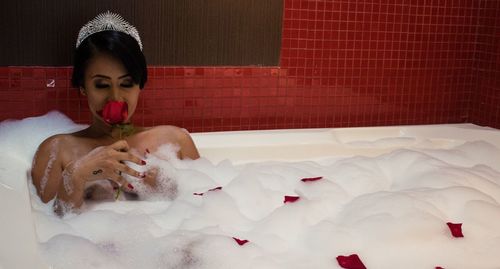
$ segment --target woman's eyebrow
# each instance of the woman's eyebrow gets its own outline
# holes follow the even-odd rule
[[[112,79],[110,77],[103,75],[98,74],[93,76],[91,77],[93,78],[97,78],[95,77],[99,78]]]
[[[104,75],[98,74],[95,75],[91,78],[96,78],[96,77],[100,78],[111,79],[110,77]],[[127,74],[123,75],[117,78],[119,79],[126,78],[124,77],[129,77],[130,75],[131,74]]]

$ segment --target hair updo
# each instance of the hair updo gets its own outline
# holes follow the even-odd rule
[[[108,30],[95,33],[87,37],[75,50],[74,57],[72,80],[72,85],[77,88],[84,87],[85,75],[89,60],[98,54],[102,53],[107,54],[115,58],[121,62],[136,85],[137,83],[142,90],[147,80],[147,66],[146,61],[137,41],[132,36],[118,31]]]

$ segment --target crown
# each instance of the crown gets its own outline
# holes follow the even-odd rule
[[[143,46],[138,32],[136,28],[130,24],[119,15],[108,11],[98,15],[82,27],[79,32],[76,44],[76,48],[89,36],[95,33],[110,30],[122,32],[131,36],[136,40],[139,46],[142,51]]]

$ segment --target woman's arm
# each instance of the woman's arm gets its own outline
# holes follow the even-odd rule
[[[75,160],[65,161],[72,158],[65,155],[64,148],[72,148],[62,136],[56,136],[48,139],[41,144],[35,156],[33,164],[32,173],[33,182],[42,201],[46,203],[55,198],[54,208],[57,213],[63,213],[61,209],[70,208],[78,208],[83,204],[84,198],[85,186],[87,182],[106,179],[116,182],[120,186],[127,186],[129,185],[121,175],[122,171],[123,172],[136,177],[142,177],[143,175],[123,164],[122,161],[130,161],[138,164],[142,164],[142,160],[128,152],[129,148],[127,142],[123,140],[117,142],[111,145],[98,147],[91,151],[87,154]]]
[[[181,148],[180,151],[181,159],[188,158],[192,159],[194,160],[199,158],[200,156],[195,144],[190,135],[188,131],[184,129],[180,129],[178,133],[178,142]]]
[[[62,173],[64,168],[60,150],[61,149],[60,145],[64,139],[58,136],[53,136],[44,141],[39,147],[34,157],[31,173],[33,182],[36,188],[38,194],[42,201],[46,203],[53,199],[56,195],[62,182]]]

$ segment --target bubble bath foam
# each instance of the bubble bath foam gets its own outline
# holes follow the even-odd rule
[[[35,268],[391,268],[500,268],[500,135],[500,131],[468,124],[326,129],[316,129],[197,133],[191,134],[203,158],[196,160],[179,160],[175,158],[176,145],[166,145],[145,156],[147,166],[133,166],[137,170],[156,169],[159,188],[155,190],[143,186],[139,179],[128,177],[137,189],[140,199],[136,201],[123,199],[87,202],[81,214],[66,214],[63,218],[55,217],[50,203],[42,204],[28,176],[32,158],[39,143],[52,134],[73,131],[84,127],[73,123],[63,115],[53,112],[41,117],[0,123],[0,199],[5,218],[1,224],[0,268],[28,267]]]

